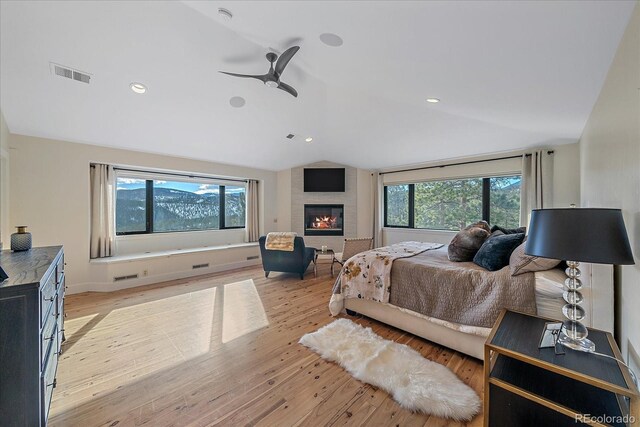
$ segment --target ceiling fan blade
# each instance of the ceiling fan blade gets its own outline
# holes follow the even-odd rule
[[[295,97],[299,96],[298,95],[298,92],[291,86],[285,83],[281,82],[279,82],[278,89],[280,89],[290,94]]]
[[[247,75],[234,73],[219,71],[220,73],[236,77],[247,78],[252,78],[257,79],[263,82],[265,82],[265,75]]]
[[[298,46],[293,46],[285,51],[277,60],[275,68],[275,72],[280,76],[291,59],[297,52],[301,48]]]

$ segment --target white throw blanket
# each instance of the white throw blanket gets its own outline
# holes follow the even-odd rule
[[[359,298],[388,303],[391,287],[390,279],[392,264],[395,259],[410,257],[429,250],[441,248],[444,244],[434,243],[412,242],[404,242],[363,252],[352,257],[345,262],[336,282],[336,288],[339,283],[339,291],[334,290],[329,306],[330,311],[333,316],[338,315],[344,307],[344,298]]]
[[[265,249],[269,250],[292,251],[294,250],[294,244],[297,233],[293,232],[271,232],[267,234],[265,244]]]

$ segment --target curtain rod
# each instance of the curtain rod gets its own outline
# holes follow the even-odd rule
[[[167,175],[172,176],[194,178],[207,179],[228,181],[235,182],[241,182],[246,183],[250,180],[246,179],[244,180],[228,178],[212,176],[205,176],[189,174],[185,174],[166,172],[159,172],[146,170],[142,170],[126,168],[114,167],[114,170],[143,173],[150,174]]]
[[[464,165],[502,160],[518,158],[522,158],[522,155],[515,155],[511,156],[496,158],[455,163],[440,165],[429,166],[413,168],[391,171],[384,172],[380,172],[380,175],[421,170],[431,169],[436,168],[442,168],[451,166]],[[546,154],[553,154],[555,150],[548,150]],[[531,156],[532,154],[528,153],[523,155],[527,157]]]

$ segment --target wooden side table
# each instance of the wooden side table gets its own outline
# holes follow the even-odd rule
[[[314,258],[313,263],[314,261],[314,277],[317,277],[317,268],[318,264],[330,264],[332,268],[335,257],[335,253],[333,249],[328,248],[324,252],[320,249],[316,249]],[[331,270],[331,275],[333,278],[333,267]],[[324,261],[326,262],[319,262]]]
[[[589,338],[596,343],[596,351],[613,357],[618,360],[564,348],[564,354],[557,354],[554,348],[538,348],[545,323],[553,320],[506,310],[498,318],[485,344],[484,359],[484,426],[575,426],[583,425],[606,426],[640,426],[639,400],[640,395],[626,367],[619,362],[622,358],[618,348],[610,333],[589,328]]]

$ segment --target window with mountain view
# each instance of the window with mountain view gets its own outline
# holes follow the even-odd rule
[[[511,228],[519,226],[520,218],[520,175],[492,177],[444,180],[385,186],[385,226],[457,231],[476,221],[483,219],[491,223]]]
[[[245,187],[220,185],[215,183],[191,180],[186,181],[154,179],[142,179],[119,176],[117,180],[116,201],[116,233],[120,235],[125,234],[132,234],[242,228],[245,224]]]

